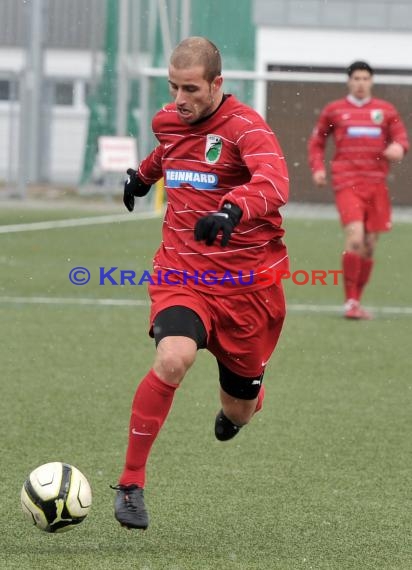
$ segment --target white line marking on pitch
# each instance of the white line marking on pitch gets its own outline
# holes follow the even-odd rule
[[[145,300],[131,299],[114,299],[78,298],[72,298],[64,297],[60,298],[44,297],[23,297],[5,296],[0,298],[0,303],[15,304],[31,304],[74,305],[105,306],[149,306],[149,301]]]
[[[289,304],[286,309],[295,312],[306,312],[339,313],[343,313],[343,305],[327,305],[305,304]],[[393,315],[397,314],[404,315],[412,315],[412,307],[407,306],[403,307],[387,306],[389,307],[379,307],[365,306],[365,309],[367,309],[373,313]]]
[[[161,217],[157,212],[143,212],[142,213],[132,214],[117,214],[91,217],[67,219],[42,222],[38,222],[18,224],[0,226],[0,234],[44,230],[71,227],[85,226],[110,223],[119,222],[126,222]]]
[[[0,303],[9,304],[29,304],[72,305],[105,306],[125,307],[136,306],[145,307],[149,306],[149,300],[137,299],[83,298],[55,297],[30,297],[0,296]],[[291,312],[310,313],[335,313],[340,314],[343,310],[342,306],[338,305],[297,304],[289,304],[286,309]],[[390,306],[386,307],[368,307],[366,308],[376,314],[387,315],[412,315],[412,307],[407,306],[403,307]]]

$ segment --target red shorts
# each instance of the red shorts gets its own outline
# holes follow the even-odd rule
[[[365,228],[368,233],[389,231],[392,227],[391,218],[391,207],[388,189],[384,183],[378,184],[360,185],[338,190],[335,194],[335,201],[340,217],[342,225],[345,226],[352,222],[359,221],[363,222]]]
[[[281,332],[286,312],[284,294],[281,286],[275,285],[255,291],[225,296],[214,296],[187,286],[173,286],[163,284],[159,285],[149,285],[148,290],[152,301],[150,318],[151,328],[157,313],[171,306],[183,306],[191,309],[201,318],[207,333],[207,349],[223,364],[234,373],[246,377],[257,377],[262,373],[276,345]]]

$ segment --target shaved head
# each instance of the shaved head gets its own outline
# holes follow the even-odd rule
[[[221,58],[219,50],[208,38],[194,36],[185,39],[179,43],[172,53],[170,59],[170,64],[177,69],[186,69],[198,66],[203,67],[204,71],[204,77],[208,82],[212,82],[216,77],[221,75]]]

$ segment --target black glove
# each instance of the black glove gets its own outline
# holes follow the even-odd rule
[[[124,204],[129,211],[133,211],[135,202],[135,197],[142,197],[146,195],[149,191],[151,186],[144,183],[139,177],[136,170],[130,168],[127,170],[128,178],[126,182],[125,181],[123,200]]]
[[[209,246],[213,244],[219,232],[222,232],[221,244],[223,247],[227,245],[230,239],[232,233],[235,227],[240,221],[242,215],[242,211],[238,206],[226,201],[220,211],[206,216],[199,219],[196,223],[194,231],[195,239],[197,241],[205,240],[205,244]]]

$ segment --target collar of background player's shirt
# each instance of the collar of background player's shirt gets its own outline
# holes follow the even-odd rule
[[[371,97],[366,98],[362,99],[359,99],[350,94],[347,96],[347,100],[353,104],[358,107],[361,107],[367,104],[371,101]]]
[[[197,121],[191,124],[193,125],[197,125],[207,120],[215,114],[220,108],[226,99],[230,97],[232,95],[228,94],[223,94],[222,99],[218,107],[210,114],[206,116],[201,118]]]

